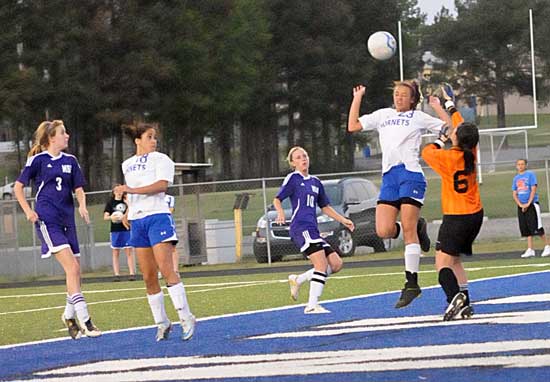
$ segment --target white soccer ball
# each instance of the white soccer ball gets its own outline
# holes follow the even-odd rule
[[[368,38],[367,45],[368,50],[372,57],[378,60],[387,60],[394,55],[396,51],[397,45],[396,41],[392,34],[388,32],[384,31],[379,31],[374,33]]]
[[[124,214],[120,211],[114,211],[111,215],[110,217],[113,222],[120,222],[122,219]]]

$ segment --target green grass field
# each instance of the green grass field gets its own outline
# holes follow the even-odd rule
[[[200,277],[186,277],[186,272],[217,270],[260,266],[252,263],[186,268],[182,273],[192,310],[198,318],[291,305],[288,293],[287,273],[282,272],[232,276]],[[11,344],[67,336],[60,319],[65,301],[65,289],[63,285],[55,286],[11,288],[0,289],[0,345]],[[152,321],[142,282],[100,283],[87,283],[84,279],[83,288],[94,321],[103,331],[150,325]],[[403,266],[346,268],[339,273],[332,276],[321,298],[325,300],[401,289],[403,280]],[[550,269],[550,259],[539,258],[525,259],[510,259],[467,262],[470,280],[482,278]],[[421,285],[426,287],[437,284],[437,277],[432,265],[421,266]],[[348,262],[401,257],[401,250],[382,254],[357,256],[344,260]],[[272,270],[281,265],[307,265],[305,260],[293,260],[272,266]],[[497,251],[514,249],[507,243],[497,243],[490,246]],[[167,310],[171,319],[175,321],[177,317],[168,297],[166,297]],[[306,303],[308,287],[304,285],[298,303]],[[482,244],[476,251],[485,249]],[[422,304],[422,298],[415,303]],[[94,274],[86,277],[102,275]]]

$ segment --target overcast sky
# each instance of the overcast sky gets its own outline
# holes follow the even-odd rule
[[[440,11],[442,6],[449,9],[453,12],[455,11],[454,0],[418,0],[418,5],[423,13],[427,14],[427,23],[432,25],[434,16]]]

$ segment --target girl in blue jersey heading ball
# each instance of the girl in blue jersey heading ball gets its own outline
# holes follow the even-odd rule
[[[300,275],[290,275],[289,280],[291,296],[296,301],[300,286],[306,281],[311,281],[308,303],[304,311],[305,314],[330,313],[327,309],[321,307],[318,303],[328,276],[339,271],[343,265],[342,259],[320,235],[317,225],[317,207],[321,208],[322,212],[331,218],[341,223],[353,232],[354,228],[353,222],[338,213],[330,206],[330,202],[319,179],[309,174],[309,155],[302,147],[295,146],[290,150],[287,159],[294,172],[287,175],[277,195],[274,199],[273,204],[277,212],[276,224],[285,224],[286,218],[281,203],[285,198],[289,197],[292,205],[292,215],[290,223],[290,235],[293,242],[307,258],[311,260],[313,268]]]
[[[61,319],[68,329],[69,335],[74,339],[78,339],[83,334],[89,337],[97,337],[102,333],[92,324],[84,297],[81,292],[80,255],[74,213],[73,190],[79,203],[78,212],[87,224],[89,220],[84,191],[85,180],[77,160],[74,156],[62,152],[67,148],[69,138],[62,120],[41,122],[35,133],[35,142],[29,153],[25,167],[15,183],[14,193],[28,220],[34,224],[42,245],[42,258],[48,258],[53,254],[62,267],[66,275],[67,299],[65,310]],[[31,208],[24,195],[23,187],[28,185],[33,180],[37,189],[35,211]]]

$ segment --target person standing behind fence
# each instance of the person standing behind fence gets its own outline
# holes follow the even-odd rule
[[[447,110],[451,113],[454,128],[450,128],[448,132],[443,131],[434,143],[426,145],[422,151],[422,157],[431,168],[441,176],[441,201],[443,216],[436,244],[435,266],[438,272],[438,280],[446,296],[448,305],[443,316],[445,321],[457,318],[468,318],[473,315],[468,288],[468,280],[460,255],[472,256],[472,245],[481,228],[483,220],[483,210],[475,170],[476,150],[479,140],[479,133],[477,127],[471,123],[463,123],[463,119],[447,92],[443,90],[446,100],[445,105]],[[452,148],[448,150],[444,149],[446,140],[452,141]],[[430,103],[440,103],[439,99],[435,97],[430,97]]]
[[[527,159],[518,159],[516,162],[517,175],[513,178],[512,186],[513,198],[517,206],[518,221],[520,232],[522,237],[527,237],[527,249],[520,257],[525,258],[534,257],[536,254],[533,245],[533,236],[540,236],[546,244],[541,255],[543,257],[550,256],[550,246],[546,237],[542,221],[538,195],[537,190],[537,179],[535,173],[527,169]]]
[[[289,281],[292,298],[296,301],[300,285],[306,281],[310,281],[310,287],[308,303],[304,310],[304,314],[329,313],[329,311],[317,303],[323,291],[327,277],[332,273],[338,272],[342,268],[343,263],[340,257],[320,235],[317,224],[317,207],[321,208],[322,213],[339,222],[353,233],[355,223],[339,214],[330,206],[330,202],[322,184],[318,178],[309,174],[309,156],[303,148],[296,146],[289,151],[287,159],[290,165],[295,171],[287,175],[277,195],[273,200],[273,204],[277,212],[276,224],[283,224],[287,221],[281,202],[289,196],[293,211],[290,224],[290,235],[293,242],[299,249],[313,264],[314,268],[300,275],[289,275]]]
[[[78,339],[83,334],[89,337],[98,337],[102,332],[92,323],[84,297],[81,291],[80,253],[74,214],[73,191],[79,204],[78,212],[88,225],[89,219],[84,191],[85,180],[77,160],[74,156],[63,152],[68,146],[69,137],[62,120],[43,121],[36,130],[34,144],[29,153],[27,162],[14,187],[14,193],[28,220],[34,224],[39,238],[42,244],[41,248],[42,258],[48,258],[53,254],[64,270],[66,277],[67,299],[62,319],[72,339]],[[24,189],[32,180],[37,187],[35,210],[31,208],[24,195]]]
[[[165,200],[165,193],[169,184],[173,182],[175,167],[174,163],[167,155],[157,152],[157,127],[151,124],[140,123],[126,127],[126,131],[136,145],[136,154],[122,163],[122,169],[126,184],[115,188],[115,192],[127,192],[129,211],[127,217],[131,223],[131,232],[130,245],[135,248],[138,261],[145,283],[148,300],[157,329],[156,340],[161,341],[167,339],[172,325],[165,311],[164,298],[157,275],[157,269],[160,269],[166,283],[169,295],[178,314],[181,323],[183,340],[189,340],[194,334],[196,320],[189,307],[184,286],[174,268],[172,261],[173,246],[178,240],[173,220]]]
[[[382,182],[375,218],[377,236],[384,238],[398,238],[402,230],[405,247],[404,253],[406,281],[395,307],[402,308],[410,304],[413,300],[421,295],[421,290],[417,280],[420,264],[421,249],[427,253],[430,249],[430,240],[427,234],[426,222],[420,215],[420,210],[423,204],[427,184],[419,162],[419,152],[423,131],[427,129],[438,133],[445,124],[451,127],[451,119],[441,106],[431,105],[439,118],[435,118],[415,108],[421,100],[421,94],[418,84],[413,81],[395,82],[393,93],[394,108],[383,108],[360,117],[360,108],[362,99],[365,94],[365,86],[359,85],[353,89],[353,97],[348,117],[348,132],[354,132],[374,130],[378,131],[382,154]],[[401,223],[396,222],[400,213]]]
[[[123,224],[122,219],[127,212],[128,207],[125,201],[126,194],[114,192],[114,187],[110,199],[106,204],[104,210],[104,220],[110,221],[110,237],[112,252],[112,262],[115,282],[121,281],[120,274],[120,264],[119,260],[121,248],[125,250],[130,275],[128,281],[136,281],[134,254],[133,256],[132,248],[129,244],[130,234],[130,229]]]

